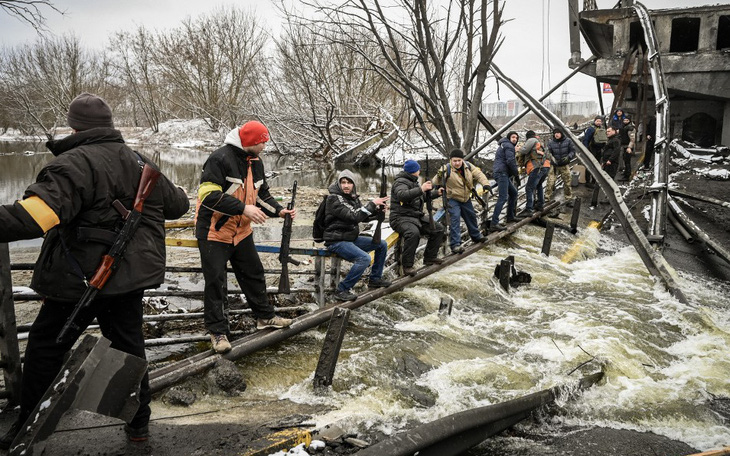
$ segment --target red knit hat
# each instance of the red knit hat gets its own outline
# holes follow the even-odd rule
[[[267,142],[270,139],[268,129],[261,123],[257,121],[249,121],[239,128],[239,138],[243,147],[253,146],[258,144]]]

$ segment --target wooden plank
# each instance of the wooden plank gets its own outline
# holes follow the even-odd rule
[[[323,344],[313,380],[313,385],[315,390],[331,386],[333,381],[335,369],[351,312],[349,309],[335,308],[330,319],[328,329]]]

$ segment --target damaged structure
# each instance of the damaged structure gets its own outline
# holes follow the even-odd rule
[[[671,107],[668,136],[692,142],[702,147],[708,147],[719,144],[730,144],[730,4],[687,8],[651,10],[651,16],[658,44],[657,52],[661,54],[665,82]],[[653,108],[646,109],[647,103],[656,103],[651,90],[642,90],[652,80],[642,74],[642,58],[647,59],[647,48],[641,23],[633,7],[634,0],[621,0],[618,8],[598,9],[595,0],[583,1],[583,9],[579,10],[579,0],[569,0],[569,17],[571,56],[569,66],[574,69],[582,63],[580,36],[584,38],[592,54],[597,57],[596,61],[582,68],[581,72],[596,78],[597,82],[611,84],[624,109],[637,115],[640,122],[652,115]]]

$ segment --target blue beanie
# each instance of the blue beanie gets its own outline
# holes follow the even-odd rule
[[[420,170],[420,166],[418,162],[414,160],[407,160],[404,165],[403,167],[404,171],[410,174],[412,174]]]

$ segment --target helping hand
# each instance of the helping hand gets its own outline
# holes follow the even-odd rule
[[[252,222],[256,223],[261,224],[265,222],[267,218],[266,214],[259,208],[252,204],[247,204],[244,208],[243,215],[249,218]]]
[[[374,198],[373,203],[377,206],[385,206],[385,204],[389,199],[390,197],[387,196],[385,197]]]

